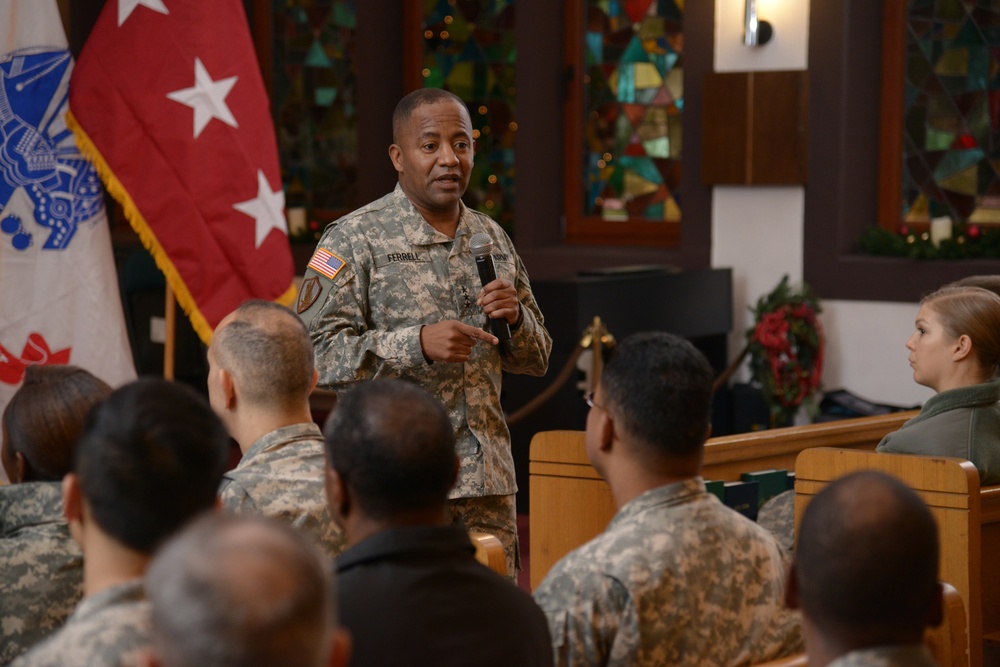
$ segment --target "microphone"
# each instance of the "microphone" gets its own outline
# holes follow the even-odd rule
[[[470,238],[469,245],[478,270],[482,287],[497,279],[495,264],[492,254],[494,247],[493,239],[485,233],[476,233]],[[494,336],[499,339],[501,346],[511,339],[510,326],[505,318],[490,318],[491,329]]]

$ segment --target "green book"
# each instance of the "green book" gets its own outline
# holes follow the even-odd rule
[[[724,502],[724,481],[720,480],[706,480],[705,485],[708,492],[717,496],[719,500]]]
[[[770,469],[745,473],[741,474],[741,480],[747,482],[754,481],[758,482],[759,486],[758,509],[769,499],[787,490],[788,488],[788,471],[785,469]]]
[[[724,483],[724,503],[731,508],[752,520],[756,520],[758,505],[759,482],[755,481],[732,481]]]

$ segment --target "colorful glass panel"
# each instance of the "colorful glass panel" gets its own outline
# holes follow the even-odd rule
[[[610,220],[643,219],[658,221],[680,221],[680,172],[683,93],[683,0],[587,0],[584,91],[585,101],[585,214]]]
[[[424,42],[422,75],[425,87],[439,87],[451,91],[466,102],[471,116],[476,147],[476,158],[469,186],[463,199],[467,205],[494,218],[509,232],[513,234],[515,185],[514,147],[517,127],[516,118],[514,0],[424,0],[421,30]]]
[[[356,0],[273,0],[273,81],[272,100],[287,207],[305,206],[310,212],[320,209],[328,211],[353,210],[357,205],[357,81],[355,62]]]
[[[907,222],[928,222],[935,217],[946,216],[957,222],[980,223],[1000,223],[1000,87],[1000,6],[993,0],[910,0],[908,7],[906,51],[904,141],[902,185],[902,219]]]

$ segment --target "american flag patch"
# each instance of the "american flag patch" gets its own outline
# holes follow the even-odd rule
[[[318,248],[315,252],[308,264],[307,268],[311,269],[331,280],[333,280],[340,270],[345,266],[346,262],[341,258],[322,248]]]

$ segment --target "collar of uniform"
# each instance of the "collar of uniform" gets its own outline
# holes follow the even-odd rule
[[[104,609],[135,602],[142,602],[146,597],[142,577],[111,586],[99,592],[83,598],[69,619],[73,621],[83,619]]]
[[[699,476],[651,489],[643,493],[622,506],[609,524],[609,528],[618,522],[627,520],[653,507],[665,505],[676,505],[685,503],[707,493],[703,479]]]
[[[415,207],[397,182],[394,193],[399,211],[399,219],[403,221],[404,232],[409,243],[413,245],[429,245],[449,243],[467,234],[467,226],[466,221],[467,209],[463,202],[459,200],[459,220],[456,232],[455,239],[450,238],[430,225]]]
[[[920,422],[945,412],[961,408],[967,408],[986,407],[997,403],[1000,398],[1000,380],[993,380],[986,383],[955,388],[940,392],[929,398],[925,403],[919,415],[910,420],[907,424]]]
[[[443,556],[454,554],[472,557],[476,551],[466,531],[462,527],[453,525],[437,526],[412,526],[386,529],[366,539],[343,552],[337,559],[337,569],[339,573],[355,566],[403,553],[434,553]]]
[[[924,645],[885,645],[852,651],[839,657],[830,663],[829,667],[839,666],[846,667],[874,664],[883,665],[887,667],[898,666],[935,665],[930,653]]]
[[[60,482],[27,482],[0,487],[0,536],[8,537],[25,527],[55,522],[63,522],[62,511],[61,486]]]
[[[287,444],[292,441],[323,439],[322,433],[318,425],[312,422],[289,425],[279,428],[266,434],[253,443],[241,460],[248,460],[253,456],[268,450],[276,444]]]

